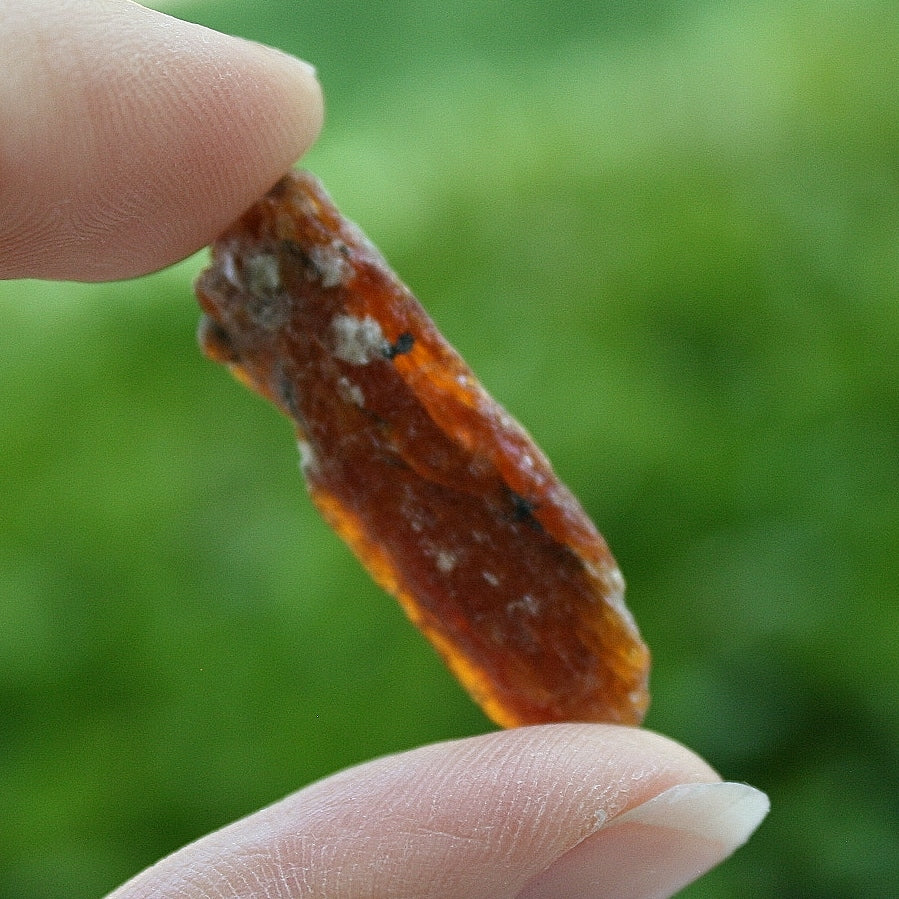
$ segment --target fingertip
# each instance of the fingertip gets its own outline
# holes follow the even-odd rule
[[[37,3],[12,18],[0,39],[0,52],[9,62],[0,76],[0,171],[0,276],[88,280],[108,280],[138,275],[169,265],[203,246],[265,191],[310,147],[320,130],[323,114],[322,92],[311,66],[286,54],[128,3],[107,0],[95,4]]]
[[[361,895],[416,895],[517,897],[549,869],[611,820],[678,784],[716,781],[717,775],[700,759],[675,742],[637,728],[597,725],[550,725],[516,729],[427,747],[373,761],[320,782],[171,856],[114,894],[115,899],[130,899],[177,892],[189,883],[196,898],[226,895],[238,883],[254,882],[260,895],[291,895],[292,874],[301,870],[309,895],[327,895],[336,899]]]
[[[217,46],[213,59],[196,74],[189,69],[183,77],[196,79],[188,92],[177,97],[183,117],[180,127],[179,164],[175,158],[165,161],[165,178],[156,183],[154,212],[162,226],[158,241],[148,245],[139,269],[128,274],[142,274],[171,264],[210,243],[249,206],[261,197],[315,143],[323,123],[324,107],[322,90],[313,65],[272,47],[214,32],[206,32],[205,38]]]
[[[206,32],[227,44],[235,67],[246,71],[235,78],[235,94],[229,98],[227,90],[211,91],[213,102],[224,101],[216,113],[223,118],[229,113],[246,131],[248,162],[266,164],[276,173],[273,179],[268,179],[267,187],[308,151],[319,135],[324,119],[324,99],[316,68],[311,63],[270,46],[214,32]],[[250,195],[250,202],[256,201],[261,194],[255,189]]]

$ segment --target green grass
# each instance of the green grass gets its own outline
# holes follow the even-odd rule
[[[629,602],[654,653],[653,704],[647,724],[696,748],[728,778],[750,781],[772,794],[772,815],[748,846],[684,896],[884,896],[899,890],[897,543],[899,539],[899,181],[895,161],[899,147],[899,19],[892,4],[397,3],[213,3],[177,7],[187,17],[281,46],[317,62],[329,97],[329,122],[307,163],[382,249],[497,397],[532,431],[607,536],[629,580]],[[191,280],[204,260],[199,256],[159,275],[116,285],[0,284],[0,769],[5,811],[0,827],[0,895],[94,897],[168,850],[329,772],[377,754],[490,728],[389,598],[377,590],[309,507],[288,423],[198,354]]]

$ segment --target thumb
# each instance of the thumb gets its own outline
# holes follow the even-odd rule
[[[181,21],[124,0],[33,0],[4,5],[0,17],[0,216],[0,277],[33,277],[84,280],[105,280],[139,275],[173,263],[206,244],[293,164],[315,139],[322,120],[321,93],[311,67],[277,51]]]
[[[722,783],[707,765],[680,745],[647,731],[611,725],[552,725],[522,728],[426,747],[370,762],[321,781],[172,855],[113,893],[108,899],[144,899],[174,895],[187,899],[322,897],[342,899],[365,896],[514,899],[567,896],[633,899],[668,896],[726,857],[752,833],[767,809],[767,797],[748,786]]]

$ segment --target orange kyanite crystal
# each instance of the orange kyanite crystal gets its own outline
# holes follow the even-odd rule
[[[381,586],[393,594],[489,717],[502,726],[576,720],[640,724],[646,709],[649,654],[623,601],[624,581],[601,535],[524,430],[488,394],[364,235],[342,217],[312,175],[293,171],[214,242],[212,265],[200,277],[195,288],[204,311],[199,338],[207,355],[228,365],[238,378],[276,404],[296,425],[305,476],[316,505]]]

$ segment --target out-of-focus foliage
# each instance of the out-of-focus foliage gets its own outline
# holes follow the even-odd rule
[[[899,10],[889,2],[462,2],[235,2],[177,5],[185,17],[283,47],[318,64],[329,102],[329,122],[309,162],[347,213],[366,228],[498,398],[529,427],[606,534],[629,580],[629,602],[655,655],[653,706],[647,724],[692,746],[727,776],[768,790],[774,810],[751,844],[684,896],[882,896],[899,894],[899,604],[899,289]],[[420,638],[310,509],[299,477],[289,425],[195,350],[192,281],[199,257],[158,275],[115,286],[0,284],[0,764],[0,896],[93,898],[170,849],[344,765],[432,740],[476,733],[490,727]]]

